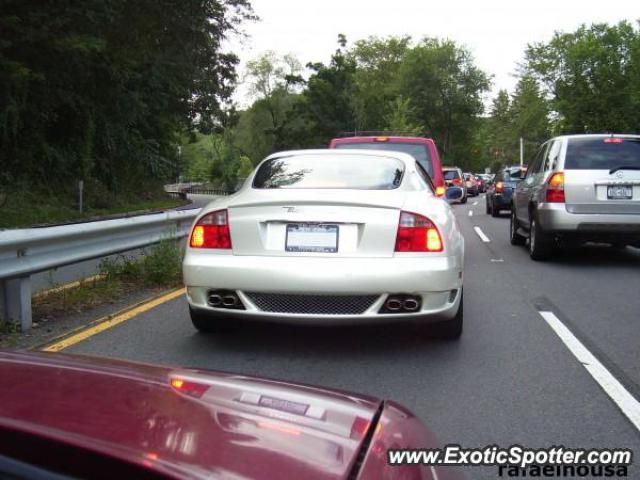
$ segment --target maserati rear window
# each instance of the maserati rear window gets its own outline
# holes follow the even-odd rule
[[[636,138],[612,137],[605,137],[603,138],[579,138],[569,139],[567,149],[565,164],[565,169],[606,169],[631,167],[640,168],[640,139]]]
[[[253,187],[259,189],[351,189],[374,190],[389,190],[397,188],[401,183],[404,171],[404,163],[400,160],[388,157],[369,155],[338,155],[334,156],[320,155],[298,155],[294,156],[274,158],[263,163],[257,171],[253,181]]]

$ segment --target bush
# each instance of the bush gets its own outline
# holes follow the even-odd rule
[[[106,275],[107,280],[139,283],[145,286],[170,286],[179,285],[182,280],[182,264],[183,250],[177,241],[171,240],[163,240],[143,253],[140,258],[121,256],[114,259],[106,259],[101,262],[99,269],[100,273]]]
[[[141,265],[142,263],[143,279],[145,284],[158,285],[176,285],[182,282],[182,263],[183,251],[179,244],[174,241],[166,240],[153,247],[149,253],[142,258]]]

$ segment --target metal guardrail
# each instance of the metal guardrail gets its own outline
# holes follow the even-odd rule
[[[40,228],[8,230],[0,232],[0,295],[4,309],[3,320],[19,323],[23,331],[31,328],[31,287],[30,276],[36,273],[79,262],[148,246],[165,239],[176,239],[188,235],[191,225],[200,209],[188,209],[117,219]]]
[[[186,192],[178,191],[167,191],[166,193],[172,198],[184,200],[187,200],[187,194]]]

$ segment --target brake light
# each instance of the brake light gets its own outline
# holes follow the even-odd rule
[[[462,185],[462,179],[458,178],[454,178],[452,181],[453,184],[456,185]]]
[[[172,388],[176,391],[196,398],[200,398],[208,389],[209,385],[192,381],[188,381],[178,377],[170,378],[170,384]]]
[[[495,189],[497,193],[503,193],[504,191],[504,183],[502,182],[498,182],[496,183],[496,187]]]
[[[624,142],[624,140],[623,138],[613,137],[608,137],[604,139],[603,142],[607,144],[619,144]]]
[[[442,197],[445,195],[445,191],[446,191],[444,186],[441,185],[437,187],[435,192],[437,197]]]
[[[203,216],[199,219],[192,232],[189,245],[193,248],[204,248],[227,249],[231,249],[231,242],[227,210],[219,210]]]
[[[379,137],[375,137],[374,140],[376,142],[388,142],[389,140],[389,138],[385,136],[377,136]]]
[[[395,249],[396,252],[439,252],[443,250],[443,243],[439,231],[433,222],[428,218],[418,214],[407,212],[401,212],[398,228]]]
[[[550,203],[565,203],[564,180],[564,172],[558,172],[551,175],[547,183],[546,201]]]

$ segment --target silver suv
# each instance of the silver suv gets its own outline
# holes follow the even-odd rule
[[[529,237],[529,251],[532,259],[539,260],[547,258],[558,243],[577,245],[588,241],[609,243],[617,247],[632,246],[640,247],[640,135],[599,134],[595,135],[573,135],[556,137],[543,144],[530,164],[523,181],[516,188],[511,216],[510,239],[512,245],[523,245]]]

